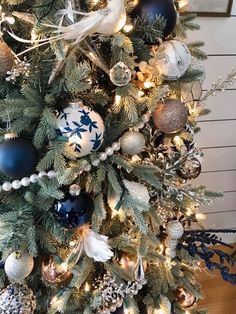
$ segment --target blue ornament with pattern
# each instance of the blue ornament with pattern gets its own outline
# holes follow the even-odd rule
[[[102,119],[100,115],[88,107],[83,105],[81,101],[76,103],[72,103],[67,107],[60,112],[57,118],[57,133],[58,135],[67,139],[66,149],[67,149],[69,153],[78,158],[88,155],[95,151],[99,149],[103,142],[104,132],[104,124]]]

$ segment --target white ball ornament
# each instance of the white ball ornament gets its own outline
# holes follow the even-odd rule
[[[38,182],[38,178],[39,178],[37,174],[32,174],[30,177],[30,182],[33,183],[37,183]]]
[[[20,189],[22,185],[21,186],[21,181],[19,180],[14,180],[12,183],[12,185],[13,189],[17,190]]]
[[[33,269],[34,265],[34,257],[28,254],[19,254],[21,253],[14,252],[7,257],[4,268],[6,273],[10,280],[12,280],[16,282],[20,282],[29,276]]]
[[[30,179],[31,178],[25,177],[21,179],[21,182],[22,186],[26,187],[30,185],[31,182]]]
[[[182,224],[177,220],[173,220],[169,222],[167,226],[167,233],[169,237],[169,238],[174,239],[179,239],[183,236],[184,232],[184,228]]]
[[[4,182],[2,186],[3,191],[8,192],[12,189],[12,184],[9,182]]]
[[[131,197],[147,205],[149,204],[150,198],[150,196],[147,187],[137,182],[129,181],[124,179],[123,182],[125,186]]]
[[[61,111],[57,118],[57,133],[61,136],[69,139],[66,145],[66,148],[70,154],[77,158],[85,156],[90,154],[93,152],[98,150],[102,144],[104,135],[104,124],[102,119],[99,114],[94,111],[88,107],[84,105],[82,101],[76,103],[72,103],[67,107]]]
[[[161,75],[167,80],[176,80],[183,76],[188,69],[190,65],[192,60],[191,58],[191,54],[187,46],[183,42],[176,40],[171,40],[162,43],[157,50],[154,59],[154,63],[158,70]]]
[[[129,155],[137,155],[141,153],[144,149],[145,145],[145,140],[144,136],[140,132],[134,131],[130,131],[125,133],[124,134],[121,138],[121,147],[124,153],[126,153]]]

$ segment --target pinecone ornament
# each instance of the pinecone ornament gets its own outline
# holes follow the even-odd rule
[[[11,50],[5,42],[1,41],[0,42],[0,78],[4,77],[7,73],[7,72],[11,70],[14,64],[14,57]]]

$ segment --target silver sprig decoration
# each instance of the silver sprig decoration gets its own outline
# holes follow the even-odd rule
[[[228,74],[224,80],[220,76],[217,81],[218,82],[213,82],[212,85],[211,89],[206,92],[202,97],[199,102],[198,105],[205,105],[205,101],[211,96],[215,96],[220,92],[225,92],[227,88],[233,85],[236,81],[236,71],[235,69],[231,69],[233,70]]]
[[[122,284],[117,283],[116,279],[109,273],[105,274],[102,279],[99,277],[94,285],[95,290],[95,294],[100,300],[100,306],[96,310],[96,314],[109,314],[115,312],[117,308],[121,307],[124,301],[127,296],[133,296],[138,294],[138,293],[143,287],[147,282],[145,278],[144,270],[143,268],[142,257],[138,257],[138,262],[136,268],[134,272],[134,277],[135,281],[131,282],[130,280],[126,285],[122,283]]]
[[[14,83],[15,83],[18,77],[21,76],[28,77],[30,73],[30,63],[28,62],[26,56],[23,61],[19,60],[17,60],[16,59],[15,64],[11,71],[8,71],[7,74],[6,81],[10,81]]]

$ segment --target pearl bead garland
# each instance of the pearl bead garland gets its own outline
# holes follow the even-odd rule
[[[50,179],[56,178],[58,174],[54,171],[52,170],[48,172],[42,171],[37,174],[33,174],[29,177],[25,177],[20,180],[15,180],[11,183],[12,182],[4,182],[1,187],[1,184],[0,187],[0,192],[4,191],[5,192],[10,192],[12,189],[17,190],[21,188],[22,187],[26,187],[30,185],[30,184],[34,184],[38,182],[38,180],[44,178],[42,177],[47,177]],[[101,152],[98,159],[96,159],[90,163],[88,162],[85,167],[81,170],[80,175],[84,172],[90,172],[92,168],[92,166],[97,167],[99,166],[101,162],[107,160],[107,158],[112,156],[115,152],[117,152],[121,149],[120,138],[118,141],[114,142],[111,146],[112,147],[106,147],[105,152]],[[133,126],[133,130],[138,131],[143,128],[144,128],[145,124],[149,122],[151,116],[151,112],[147,112],[141,117],[140,121]]]

